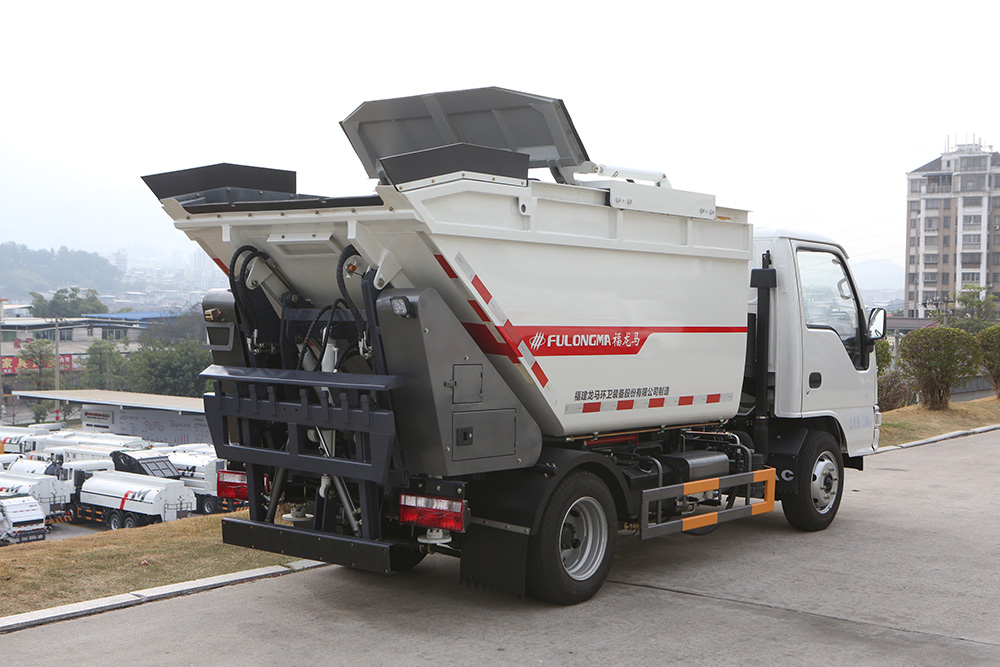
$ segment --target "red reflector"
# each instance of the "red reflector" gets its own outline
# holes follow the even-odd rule
[[[240,500],[248,500],[246,473],[242,471],[219,470],[217,474],[217,495],[221,498],[234,498]]]
[[[464,532],[465,528],[467,509],[467,501],[407,494],[401,494],[400,499],[400,521],[404,523],[459,532]]]

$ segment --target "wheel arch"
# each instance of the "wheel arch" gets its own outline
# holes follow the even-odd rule
[[[768,447],[768,464],[776,469],[776,491],[780,493],[795,493],[795,486],[787,471],[795,472],[799,454],[809,433],[813,431],[821,431],[829,434],[838,442],[844,467],[862,469],[863,458],[857,457],[849,457],[846,452],[846,440],[845,435],[838,421],[830,415],[800,419],[776,419],[773,423],[775,427],[771,429],[771,435]]]
[[[475,517],[506,523],[529,528],[532,535],[537,533],[543,511],[554,491],[562,480],[574,472],[584,470],[597,475],[609,489],[614,500],[619,518],[634,516],[638,509],[638,497],[628,493],[627,481],[617,467],[605,456],[592,452],[550,447],[544,448],[536,465],[531,468],[495,473],[478,482],[470,492],[470,507]]]

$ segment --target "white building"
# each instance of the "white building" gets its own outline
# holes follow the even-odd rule
[[[960,144],[908,174],[907,247],[907,277],[905,307],[907,317],[922,317],[954,300],[956,294],[970,287],[980,287],[1000,297],[1000,155],[989,146],[985,150],[981,143]]]

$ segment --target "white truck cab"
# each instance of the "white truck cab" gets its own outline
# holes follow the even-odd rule
[[[877,372],[873,350],[872,324],[882,323],[874,338],[879,338],[884,327],[884,312],[879,309],[866,313],[848,264],[847,254],[843,247],[828,238],[783,230],[765,231],[757,230],[754,243],[758,264],[766,254],[776,271],[777,283],[773,296],[769,371],[773,376],[774,395],[773,410],[775,418],[831,420],[841,435],[842,448],[845,456],[860,457],[877,450],[881,418],[876,402]]]

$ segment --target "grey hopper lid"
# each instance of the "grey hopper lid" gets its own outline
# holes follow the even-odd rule
[[[378,162],[381,158],[458,143],[465,143],[520,152],[529,155],[529,168],[542,167],[557,169],[576,166],[589,159],[562,100],[490,87],[366,102],[340,123],[370,178],[379,178]]]

